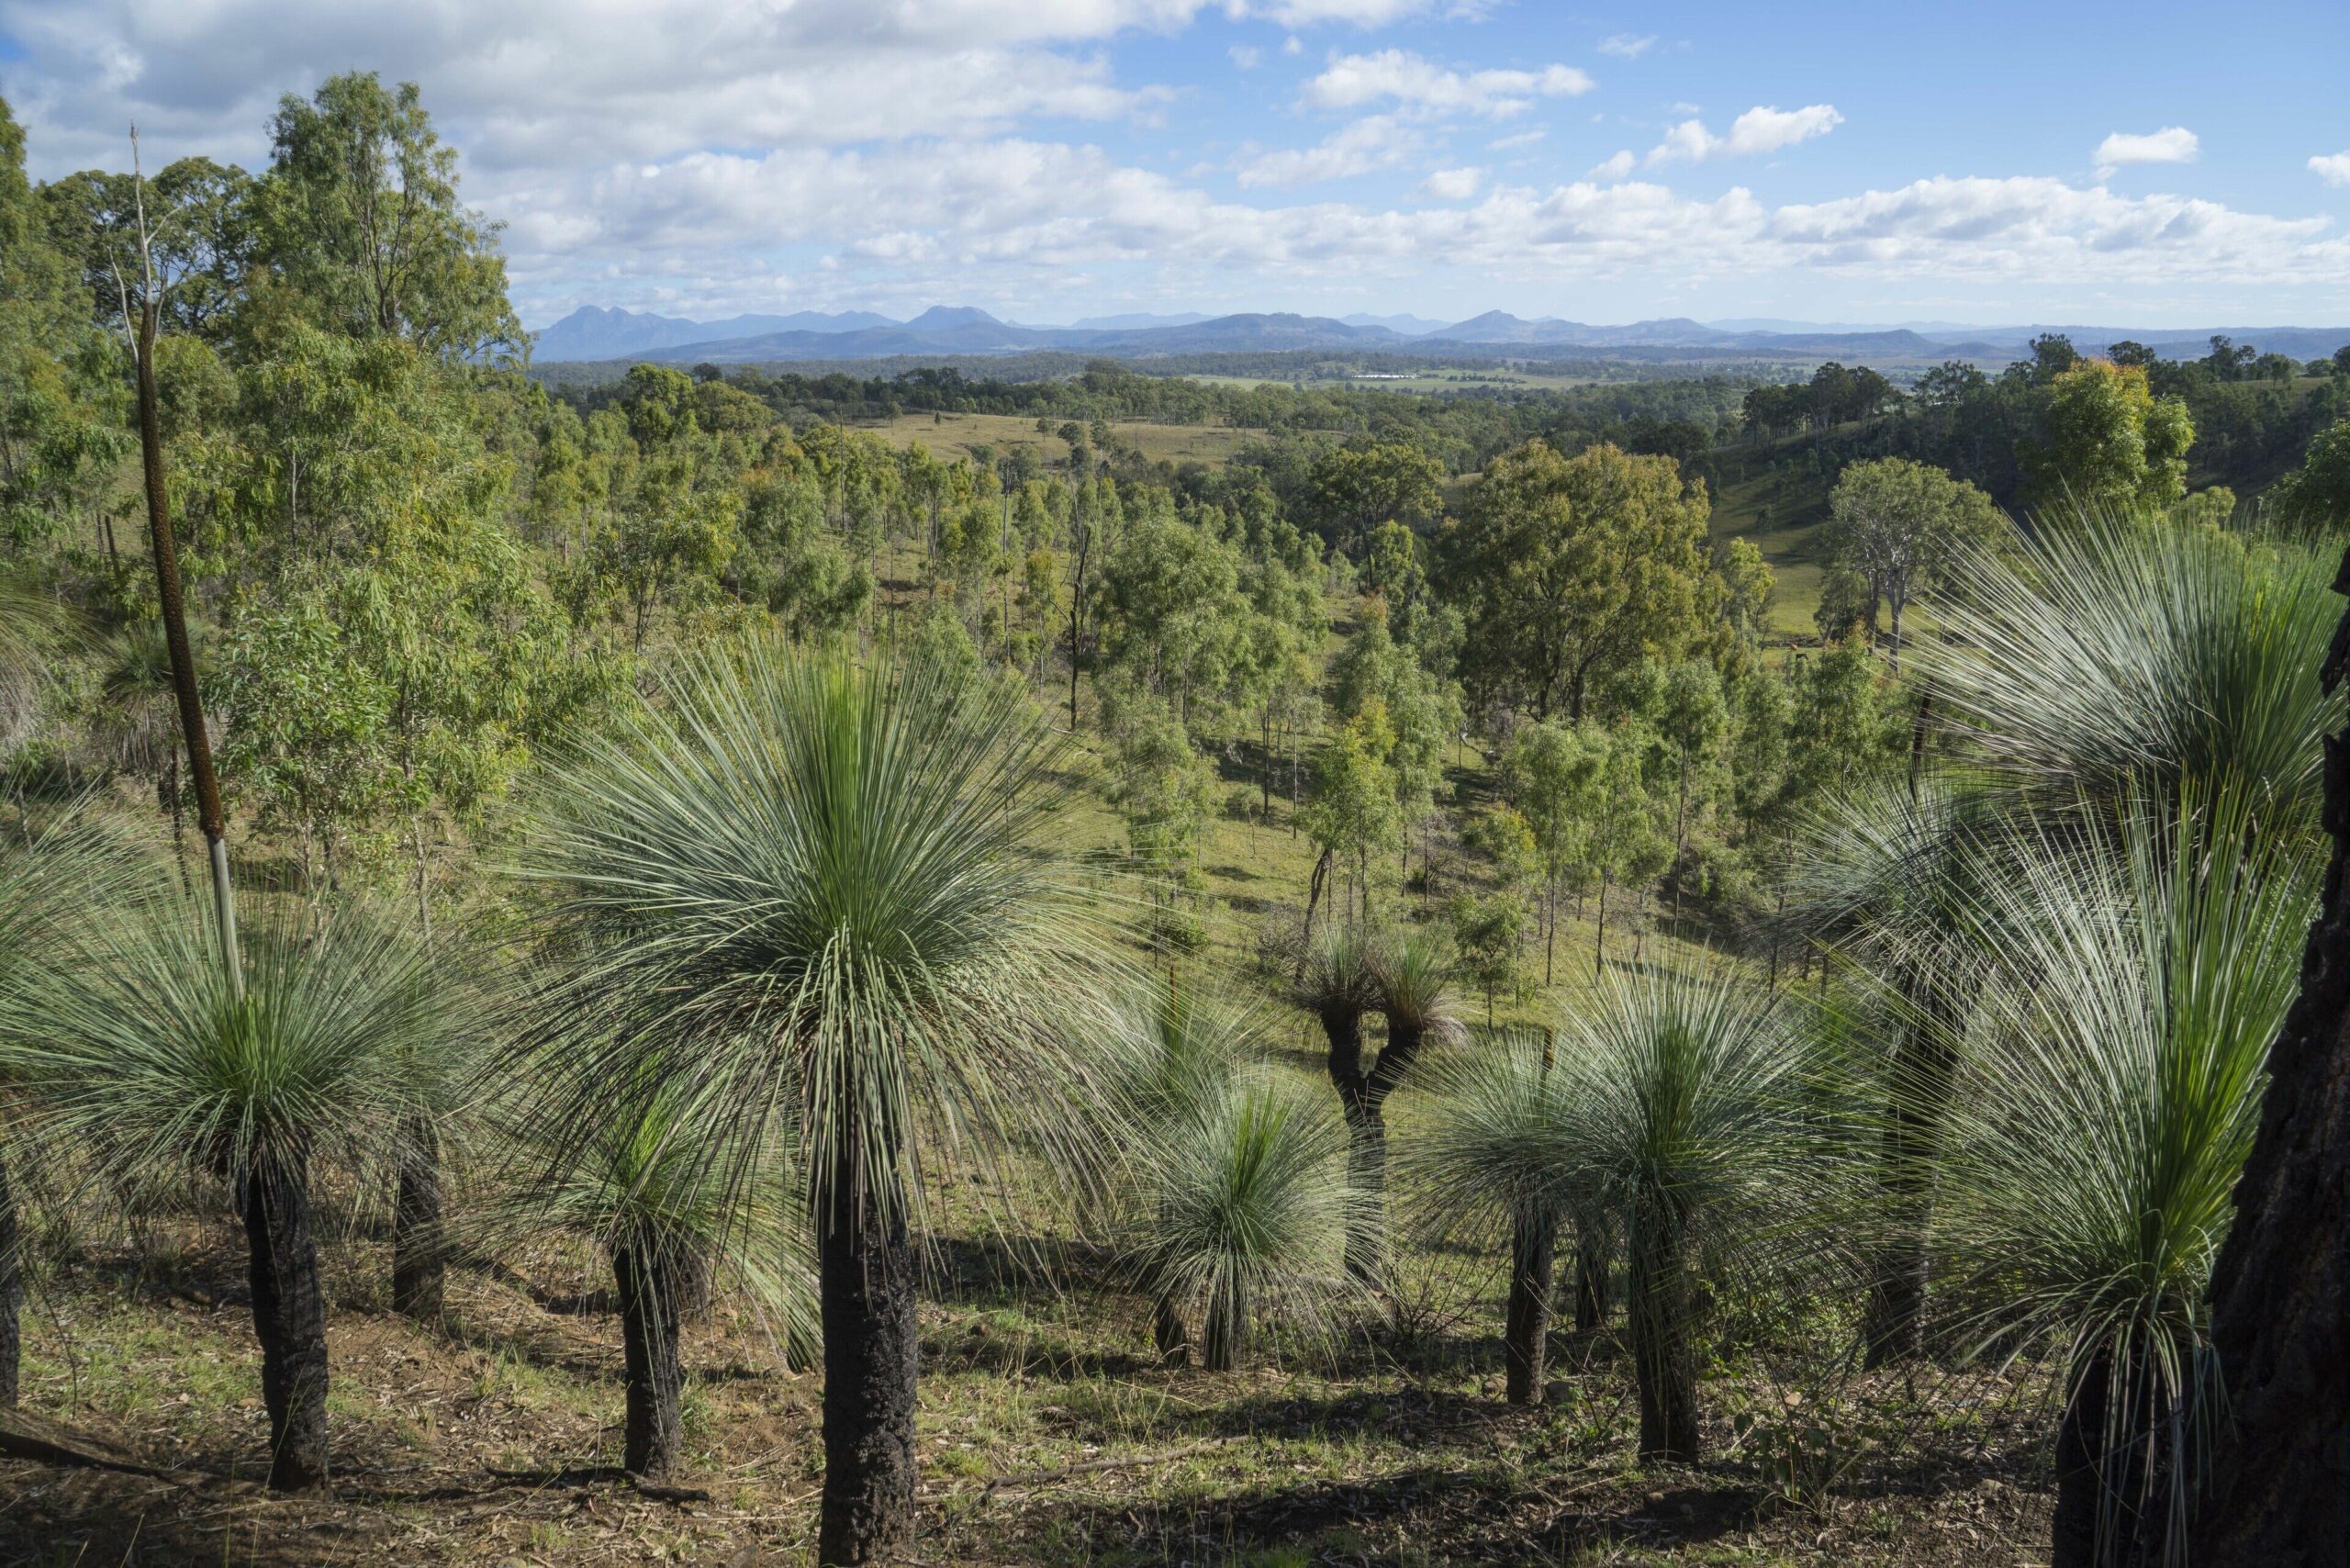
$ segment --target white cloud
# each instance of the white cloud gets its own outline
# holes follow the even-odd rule
[[[2331,185],[2350,187],[2350,150],[2337,154],[2311,156],[2308,161],[2307,167]]]
[[[1441,202],[1460,202],[1472,198],[1482,183],[1484,172],[1479,167],[1467,166],[1436,171],[1430,174],[1420,186],[1420,194],[1431,200]]]
[[[1251,196],[1228,200],[1202,185],[1234,163],[1196,142],[1154,146],[1148,169],[1034,121],[1115,123],[1148,114],[1169,95],[1113,69],[1103,45],[1129,30],[1173,31],[1226,0],[962,0],[930,6],[835,0],[715,9],[698,0],[419,0],[403,9],[274,0],[0,0],[0,32],[15,48],[0,80],[28,129],[37,175],[122,162],[122,127],[139,122],[151,162],[197,151],[258,164],[275,99],[354,61],[419,83],[444,136],[464,151],[466,198],[501,222],[519,308],[535,322],[588,301],[704,316],[773,306],[916,308],[945,298],[1054,300],[1114,270],[1120,291],[1241,301],[1342,290],[1383,279],[1394,289],[1620,280],[1645,291],[1805,271],[1879,282],[2152,293],[2179,287],[2340,290],[2350,250],[2320,218],[2285,218],[2167,196],[2132,197],[2049,178],[1937,179],[1773,209],[1742,187],[1697,200],[1606,162],[1585,179],[1540,186],[1469,166],[1431,170],[1432,116],[1496,118],[1589,86],[1581,71],[1451,69],[1395,50],[1336,58],[1317,82],[1350,121],[1311,148],[1254,150],[1239,167]],[[1825,104],[1798,111],[1752,110],[1721,135],[1676,129],[1679,158],[1763,152],[1826,131],[1839,118]],[[1403,167],[1427,182],[1403,202],[1283,197],[1283,185]],[[1308,23],[1368,24],[1414,8],[1390,0],[1293,0],[1256,9]],[[2312,173],[2350,185],[2348,153],[2310,161]],[[1532,145],[1533,129],[1490,142],[1494,151]]]
[[[1787,112],[1770,106],[1756,106],[1739,116],[1727,136],[1714,136],[1699,119],[1689,119],[1672,126],[1662,141],[1646,155],[1650,165],[1674,160],[1703,161],[1718,157],[1758,155],[1770,152],[1826,134],[1844,118],[1832,106],[1820,104]]]
[[[1628,149],[1620,151],[1590,170],[1586,177],[1612,181],[1624,179],[1633,172],[1636,162],[1635,155]]]
[[[1572,96],[1589,91],[1595,84],[1586,73],[1573,67],[1555,63],[1538,71],[1494,69],[1464,73],[1446,68],[1408,51],[1390,49],[1373,53],[1335,56],[1324,72],[1307,83],[1304,94],[1308,104],[1326,108],[1347,108],[1388,99],[1408,107],[1435,112],[1471,113],[1499,118],[1523,112],[1537,96]]]
[[[1253,153],[1237,170],[1237,184],[1248,188],[1291,186],[1358,175],[1394,165],[1417,148],[1417,139],[1391,116],[1371,116],[1348,125],[1313,147],[1295,149],[1280,149]]]
[[[2199,140],[2195,133],[2175,125],[2147,134],[2110,133],[2097,148],[2094,158],[2099,178],[2109,177],[2120,166],[2147,163],[2183,163],[2195,162],[2199,152]]]
[[[1628,60],[1636,59],[1649,50],[1657,41],[1656,35],[1639,35],[1619,32],[1604,39],[1596,47],[1599,52],[1617,58]]]
[[[1237,68],[1245,71],[1256,70],[1262,62],[1262,52],[1258,47],[1236,45],[1227,50],[1227,54]]]
[[[1538,127],[1496,139],[1487,144],[1488,150],[1494,151],[1514,151],[1537,145],[1548,136],[1548,128]]]

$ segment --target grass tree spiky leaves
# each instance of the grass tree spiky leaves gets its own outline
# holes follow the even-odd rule
[[[1063,1145],[1091,1119],[1065,1114],[1066,1099],[1091,1083],[1069,1023],[1102,995],[1098,924],[1046,841],[1061,746],[1020,693],[925,659],[863,666],[848,655],[760,642],[686,661],[661,707],[646,707],[558,764],[539,817],[533,875],[546,879],[564,941],[577,959],[562,1010],[592,1022],[596,1036],[566,1054],[576,1125],[595,1126],[619,1086],[643,1071],[691,1085],[755,1123],[781,1115],[791,1125],[816,1236],[826,1372],[826,1468],[818,1556],[826,1563],[864,1562],[902,1548],[912,1528],[915,1356],[913,1248],[925,1149]]]
[[[381,1170],[397,1130],[415,1114],[413,1059],[436,1049],[459,1025],[453,1011],[463,993],[434,973],[428,949],[364,907],[339,912],[322,929],[284,909],[259,913],[246,946],[241,994],[220,963],[207,904],[167,884],[96,919],[40,988],[41,1030],[13,1033],[0,1051],[32,1107],[34,1135],[121,1191],[224,1191],[243,1218],[272,1445],[271,1485],[298,1491],[327,1477],[327,1347],[313,1212],[313,1182],[324,1169]]]

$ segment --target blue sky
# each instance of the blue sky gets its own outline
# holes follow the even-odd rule
[[[467,196],[502,221],[518,301],[533,325],[588,302],[694,315],[856,306],[903,315],[945,301],[1039,322],[1125,310],[1284,309],[1461,317],[1489,308],[1606,322],[1664,315],[2172,326],[2350,323],[2350,5],[1655,5],[1620,8],[1429,0],[414,0],[398,7],[248,0],[0,0],[0,87],[27,126],[37,176],[122,159],[122,129],[136,118],[152,159],[197,151],[257,165],[274,98],[353,65],[419,82],[445,134],[464,150]]]

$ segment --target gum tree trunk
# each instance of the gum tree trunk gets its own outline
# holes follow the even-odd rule
[[[326,1406],[330,1376],[324,1306],[306,1172],[300,1164],[263,1155],[245,1177],[241,1193],[253,1318],[263,1354],[263,1392],[271,1433],[272,1461],[267,1483],[273,1490],[294,1492],[314,1489],[325,1484],[328,1468]]]
[[[2216,1427],[2214,1468],[2193,1529],[2190,1560],[2201,1568],[2333,1568],[2350,1560],[2350,731],[2326,738],[2323,823],[2333,844],[2320,906],[2305,947],[2300,994],[2272,1050],[2261,1125],[2236,1193],[2236,1214],[2213,1274],[2211,1340],[2228,1406]],[[2336,690],[2350,662],[2350,615],[2345,615],[2324,665],[2325,685]],[[2350,595],[2350,554],[2346,554],[2334,589]]]
[[[665,1475],[677,1464],[681,1447],[680,1398],[683,1375],[679,1339],[679,1295],[677,1271],[655,1250],[622,1247],[614,1253],[613,1266],[623,1334],[626,1401],[623,1465],[630,1473],[652,1478]]]
[[[823,1417],[825,1465],[817,1560],[825,1568],[878,1562],[904,1553],[912,1541],[917,1473],[913,1421],[918,1362],[915,1259],[902,1212],[885,1213],[870,1199],[859,1210],[849,1172],[837,1172],[818,1241],[825,1375]]]
[[[1515,1222],[1511,1253],[1511,1269],[1505,1315],[1505,1352],[1507,1403],[1533,1406],[1543,1402],[1557,1224],[1550,1214],[1520,1215]]]

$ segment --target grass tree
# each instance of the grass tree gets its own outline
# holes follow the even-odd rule
[[[515,1195],[491,1217],[492,1233],[509,1238],[537,1232],[588,1239],[610,1266],[622,1332],[625,1398],[623,1469],[648,1480],[668,1473],[681,1459],[682,1325],[717,1271],[736,1279],[794,1365],[811,1362],[819,1335],[804,1195],[795,1186],[785,1126],[755,1123],[712,1099],[724,1086],[638,1072],[631,1092],[613,1097],[582,1136],[554,1119],[561,1103],[524,1091],[507,1119],[517,1157]]]
[[[241,988],[222,966],[207,912],[196,900],[167,887],[95,924],[87,939],[43,980],[38,1004],[43,1027],[10,1037],[5,1056],[35,1107],[39,1135],[121,1189],[219,1191],[242,1218],[272,1450],[269,1483],[276,1490],[307,1490],[327,1480],[329,1369],[314,1193],[323,1177],[380,1169],[391,1134],[409,1110],[405,1062],[450,1035],[456,995],[431,970],[425,949],[363,910],[344,911],[319,931],[279,915],[248,921]]]
[[[1859,961],[1871,979],[1851,1001],[1879,1041],[1877,1072],[1887,1081],[1874,1219],[1882,1241],[1869,1277],[1863,1330],[1865,1363],[1874,1368],[1920,1354],[1930,1280],[1928,1247],[1935,1159],[1957,1064],[1952,1043],[1968,1015],[1973,946],[1967,935],[1969,891],[1997,871],[2001,850],[1988,796],[1937,775],[1865,782],[1834,792],[1808,815],[1796,856],[1785,924]]]
[[[1254,1321],[1270,1319],[1315,1335],[1326,1333],[1356,1291],[1343,1267],[1348,1215],[1347,1190],[1335,1177],[1345,1146],[1345,1127],[1325,1101],[1248,1060],[1262,1029],[1252,1014],[1174,994],[1138,1004],[1109,1038],[1102,1068],[1116,1161],[1105,1187],[1122,1272],[1154,1299],[1154,1336],[1162,1359],[1174,1365],[1188,1360],[1195,1339],[1209,1371],[1235,1371],[1246,1354]]]
[[[1959,1091],[1952,1097],[1936,1232],[1941,1271],[1952,1281],[1952,1334],[1986,1348],[2036,1342],[2055,1352],[2065,1378],[2058,1437],[2054,1561],[2061,1567],[2176,1559],[2210,1431],[2206,1287],[2257,1120],[2266,1057],[2295,994],[2297,950],[2312,906],[2313,871],[2293,849],[2253,831],[2255,787],[2242,792],[2189,788],[2180,807],[2147,802],[2128,809],[2120,829],[2063,834],[1978,897],[1979,924],[1998,977],[1978,995],[1984,1024],[1962,1037]]]
[[[1387,1259],[1386,1184],[1387,1157],[1385,1105],[1428,1047],[1445,1044],[1460,1035],[1460,998],[1453,980],[1453,953],[1447,933],[1438,926],[1406,926],[1378,937],[1371,950],[1370,982],[1372,1005],[1386,1018],[1387,1040],[1374,1057],[1343,1061],[1333,1052],[1330,1073],[1338,1088],[1349,1134],[1348,1174],[1355,1199],[1348,1255],[1374,1276],[1383,1273]]]
[[[1360,922],[1333,920],[1315,932],[1310,930],[1302,937],[1293,959],[1291,995],[1297,1004],[1313,1014],[1323,1031],[1326,1048],[1326,1066],[1349,1127],[1349,1179],[1355,1177],[1354,1154],[1371,1136],[1362,1119],[1361,1098],[1369,1080],[1364,1050],[1363,1020],[1378,1000],[1378,936]],[[1364,1280],[1376,1276],[1376,1260],[1369,1248],[1370,1232],[1359,1221],[1350,1227],[1347,1260],[1349,1271]]]
[[[1092,927],[1043,840],[1058,745],[1019,692],[968,680],[924,660],[888,668],[766,643],[684,663],[666,707],[641,711],[555,768],[536,838],[537,864],[581,958],[565,1004],[609,1025],[609,1043],[572,1058],[567,1092],[591,1126],[640,1072],[684,1081],[744,1118],[785,1116],[793,1127],[817,1259],[824,1363],[824,1477],[817,1556],[824,1564],[866,1562],[903,1551],[912,1538],[916,1473],[913,1417],[917,1370],[915,1240],[926,1154],[951,1141],[992,1148],[995,1136],[1068,1137],[1063,1092],[1081,1081],[1065,1025],[1069,1010],[1101,991],[1086,978]]]
[[[1639,1394],[1641,1455],[1645,1459],[1695,1460],[1703,1451],[1695,1382],[1705,1266],[1745,1271],[1757,1280],[1801,1255],[1822,1170],[1823,1113],[1808,1031],[1793,1026],[1767,991],[1726,967],[1704,973],[1670,970],[1604,979],[1561,1034],[1551,1077],[1565,1111],[1551,1135],[1569,1206],[1601,1216],[1621,1237],[1627,1259],[1628,1329]]]
[[[1949,640],[1925,657],[1935,694],[1982,754],[2014,782],[2070,802],[2083,792],[2109,805],[2134,789],[2173,799],[2188,782],[2231,775],[2257,782],[2270,830],[2313,831],[2322,790],[2322,737],[2342,700],[2325,689],[2320,672],[2337,614],[2330,586],[2337,562],[2326,547],[2311,541],[2249,536],[2077,508],[2040,517],[2035,535],[2018,552],[1971,558],[1942,615]]]
[[[90,918],[118,910],[124,899],[138,890],[142,867],[129,845],[99,828],[85,810],[74,810],[20,837],[13,833],[0,847],[0,1409],[17,1404],[21,1361],[20,1310],[23,1293],[23,1236],[10,1169],[15,1123],[28,1107],[19,1097],[26,1058],[50,1028],[48,1012],[57,974]]]
[[[1544,1396],[1556,1241],[1574,1192],[1572,1109],[1564,1097],[1573,1081],[1554,1070],[1554,1042],[1548,1031],[1503,1032],[1472,1050],[1453,1053],[1428,1077],[1429,1122],[1407,1147],[1403,1184],[1422,1224],[1440,1238],[1466,1229],[1472,1236],[1498,1221],[1509,1233],[1504,1344],[1506,1397],[1511,1404],[1538,1405]]]

